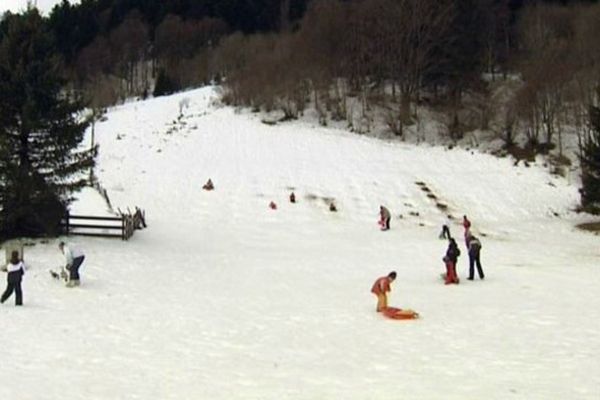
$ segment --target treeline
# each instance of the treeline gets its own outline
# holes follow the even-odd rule
[[[309,92],[313,96],[321,115],[325,118],[324,106],[332,118],[343,118],[347,110],[342,100],[348,93],[360,94],[365,111],[373,97],[381,99],[391,87],[391,99],[400,101],[397,108],[390,102],[389,126],[400,135],[406,123],[410,123],[410,105],[420,101],[443,100],[458,111],[463,93],[482,87],[481,72],[508,74],[518,72],[528,34],[523,27],[531,9],[562,10],[553,13],[572,13],[581,2],[567,1],[526,2],[522,0],[385,0],[179,0],[166,2],[159,0],[83,0],[80,4],[72,5],[66,1],[56,6],[46,21],[55,38],[56,50],[63,60],[65,74],[75,89],[83,91],[91,105],[101,107],[127,97],[167,93],[227,77],[228,98],[232,103],[270,109],[281,106],[287,116],[293,117],[303,110]],[[453,122],[458,132],[461,122],[458,113],[454,112]],[[549,25],[562,21],[545,21]],[[537,5],[525,7],[525,3]]]
[[[391,130],[401,136],[406,126],[414,123],[416,106],[423,103],[444,108],[448,116],[448,134],[457,138],[466,130],[495,128],[509,147],[513,144],[516,132],[524,132],[530,145],[540,150],[561,144],[563,127],[567,125],[583,126],[588,107],[598,103],[600,41],[596,41],[600,28],[600,6],[579,3],[568,6],[539,3],[516,9],[509,1],[479,0],[475,1],[427,0],[418,1],[372,0],[350,2],[312,1],[296,31],[276,34],[233,35],[223,39],[220,48],[220,69],[227,77],[227,99],[234,104],[242,104],[264,109],[282,109],[287,117],[295,117],[307,107],[309,94],[324,123],[329,118],[351,120],[355,115],[347,110],[349,97],[359,99],[364,126],[352,126],[360,130],[368,129],[375,106],[387,110],[386,120]],[[508,78],[518,81],[514,91],[497,99],[489,81]]]
[[[266,46],[267,52],[282,35],[278,48],[310,40],[309,35],[329,34],[327,40],[335,52],[321,53],[319,48],[304,49],[303,57],[329,58],[344,51],[344,68],[354,65],[351,72],[353,85],[370,74],[370,79],[380,79],[388,68],[392,74],[412,75],[418,80],[425,73],[428,85],[433,82],[441,89],[449,80],[454,84],[461,80],[471,83],[470,75],[483,68],[503,68],[512,61],[511,56],[518,45],[514,31],[525,2],[521,0],[468,0],[433,2],[429,1],[401,0],[370,6],[370,0],[186,0],[168,1],[154,0],[84,0],[74,6],[65,1],[55,7],[47,20],[48,28],[55,35],[56,50],[64,61],[65,73],[76,89],[84,90],[93,105],[111,104],[125,97],[148,94],[158,85],[158,94],[204,83],[234,71],[234,66],[241,67],[241,60],[232,60],[230,52],[239,45]],[[361,65],[361,57],[370,57],[367,53],[378,50],[362,48],[356,41],[383,40],[378,45],[388,53],[396,52],[396,44],[387,38],[398,33],[379,25],[375,9],[385,17],[384,24],[397,25],[412,29],[414,37],[406,38],[419,52],[410,55],[415,58],[431,55],[441,61],[435,66],[423,65],[426,70],[404,73],[391,62],[374,75],[368,66]],[[336,29],[318,33],[311,23],[327,23],[327,18],[338,18]],[[415,89],[413,83],[396,88],[403,91],[404,97]],[[458,60],[451,60],[457,49],[464,49]],[[572,1],[548,1],[544,3],[576,3]],[[443,20],[435,20],[436,9]],[[434,24],[438,32],[425,24]],[[411,51],[405,42],[403,51]],[[396,63],[404,61],[399,54]],[[254,55],[253,50],[241,49]],[[317,15],[323,11],[330,16]],[[225,46],[219,46],[227,38]]]
[[[234,32],[247,34],[259,32],[273,32],[290,27],[304,14],[308,0],[180,0],[167,2],[160,0],[82,0],[80,4],[71,5],[68,1],[64,1],[53,9],[46,23],[55,38],[55,47],[58,55],[62,57],[65,74],[76,90],[83,90],[91,103],[99,106],[113,103],[125,97],[147,94],[153,89],[156,79],[160,74],[162,81],[159,86],[168,91],[204,83],[209,79],[208,65],[211,53],[224,35]],[[3,33],[2,24],[7,24],[0,22],[0,41]]]

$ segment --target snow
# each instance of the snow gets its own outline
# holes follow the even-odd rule
[[[270,126],[260,123],[260,116],[219,105],[214,87],[114,107],[95,129],[100,148],[97,173],[115,208],[145,208],[149,227],[136,233],[129,241],[75,237],[68,238],[86,251],[81,288],[68,289],[50,278],[47,270],[62,263],[56,240],[34,241],[24,250],[29,269],[24,278],[24,307],[16,308],[12,298],[0,308],[0,341],[4,344],[0,366],[0,398],[39,399],[489,399],[591,399],[600,397],[600,309],[597,237],[573,228],[587,217],[572,212],[578,201],[577,187],[548,173],[540,164],[514,167],[512,161],[476,152],[380,140],[301,121]],[[445,286],[439,278],[446,243],[437,237],[445,216],[417,182],[425,184],[455,219],[451,228],[463,252],[458,265],[461,285]],[[424,318],[416,321],[388,321],[375,311],[376,298],[369,292],[374,279],[396,269],[389,305],[417,310]],[[485,281],[466,281],[467,263],[460,220],[467,213],[481,239]],[[90,189],[79,195],[72,212],[108,215],[107,206]],[[391,231],[379,232],[377,224],[379,205],[384,203],[393,213]],[[211,177],[217,190],[208,193],[200,188]],[[330,199],[334,200],[339,212],[328,212]],[[181,99],[190,101],[179,118]],[[299,203],[286,201],[292,189]],[[270,200],[279,204],[276,212],[268,208]]]

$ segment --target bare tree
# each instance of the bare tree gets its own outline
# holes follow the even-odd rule
[[[154,50],[155,55],[162,67],[168,70],[178,70],[181,62],[186,59],[192,59],[208,48],[212,48],[216,46],[221,38],[228,30],[226,23],[219,19],[213,18],[205,18],[199,21],[184,21],[180,16],[172,15],[167,15],[157,28],[155,33]]]
[[[116,71],[125,84],[124,90],[126,94],[131,94],[148,88],[148,77],[146,64],[149,46],[149,29],[142,16],[136,9],[128,14],[122,23],[110,33],[109,38],[114,62],[117,66]]]
[[[402,134],[404,124],[410,120],[411,104],[417,97],[424,84],[424,77],[440,66],[440,49],[453,39],[451,29],[455,14],[454,2],[447,0],[370,0],[357,3],[352,10],[351,34],[348,41],[353,46],[347,50],[353,61],[351,80],[362,83],[363,87],[372,87],[371,83],[390,82],[392,91],[392,98],[396,99],[396,90],[400,96],[400,105],[396,112],[392,106],[388,118],[397,133]]]
[[[541,150],[545,152],[554,146],[554,135],[559,134],[559,149],[562,153],[562,118],[565,114],[565,96],[571,83],[571,77],[576,69],[572,56],[573,48],[573,39],[575,35],[574,13],[572,9],[556,6],[536,5],[527,8],[520,23],[521,38],[525,56],[521,68],[525,86],[521,96],[523,108],[528,115],[529,128],[531,144],[535,145],[542,144]],[[544,132],[544,143],[539,142],[539,132]]]
[[[107,40],[102,36],[98,36],[94,41],[80,52],[75,63],[75,69],[77,80],[80,85],[83,85],[89,82],[93,82],[101,76],[111,72],[110,53],[110,46]]]
[[[345,78],[347,67],[350,63],[351,58],[345,50],[348,27],[348,7],[340,2],[327,0],[318,0],[311,3],[302,21],[297,40],[298,52],[303,57],[302,62],[303,68],[314,95],[314,103],[317,110],[322,124],[326,122],[328,112],[333,120],[341,120],[346,118],[347,110],[347,87]]]

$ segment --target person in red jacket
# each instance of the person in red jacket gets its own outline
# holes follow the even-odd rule
[[[459,284],[459,279],[456,272],[456,266],[458,258],[460,255],[460,251],[456,243],[455,239],[451,238],[447,249],[446,254],[443,258],[446,267],[445,284]]]
[[[468,250],[469,246],[469,241],[471,236],[471,232],[470,230],[471,226],[471,222],[470,221],[465,214],[463,217],[464,234],[465,244]]]
[[[392,271],[386,276],[381,277],[376,280],[372,287],[371,292],[375,294],[378,300],[377,305],[376,311],[380,312],[387,308],[387,293],[391,291],[390,284],[395,280],[397,275],[395,271]]]
[[[465,232],[469,230],[471,226],[471,222],[470,221],[465,214],[463,217],[463,226],[465,230]]]

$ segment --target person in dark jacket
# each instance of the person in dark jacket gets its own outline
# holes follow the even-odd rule
[[[469,275],[468,280],[474,280],[474,266],[476,266],[480,279],[484,280],[484,275],[481,264],[480,259],[480,254],[482,246],[478,238],[472,235],[471,236],[469,242]]]
[[[4,303],[12,294],[14,290],[16,296],[15,301],[16,306],[22,306],[22,292],[21,285],[22,277],[24,273],[24,263],[19,259],[19,255],[18,251],[13,251],[11,254],[11,258],[7,266],[7,285],[6,289],[2,295],[0,299],[0,303]]]
[[[451,238],[447,249],[445,257],[443,259],[446,265],[446,269],[445,284],[459,284],[459,279],[456,273],[456,266],[458,259],[460,255],[460,251],[456,243],[455,239]]]
[[[210,191],[214,190],[214,185],[211,179],[209,178],[208,180],[202,188],[205,190]]]

